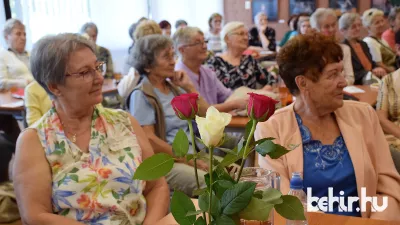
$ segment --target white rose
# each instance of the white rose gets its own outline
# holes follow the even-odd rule
[[[221,113],[214,107],[212,106],[208,108],[206,114],[206,118],[196,116],[196,121],[202,141],[208,147],[217,147],[220,142],[224,134],[224,130],[226,126],[231,122],[232,115],[227,113]]]

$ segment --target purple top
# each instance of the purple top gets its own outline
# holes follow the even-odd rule
[[[200,76],[189,69],[182,61],[178,61],[175,67],[176,70],[182,70],[186,72],[194,84],[196,89],[197,89],[202,97],[211,105],[222,103],[232,94],[232,90],[224,86],[213,71],[207,67],[201,64],[200,71]]]

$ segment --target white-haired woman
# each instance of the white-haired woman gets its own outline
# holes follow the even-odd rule
[[[243,23],[239,22],[230,22],[225,25],[221,31],[221,35],[223,50],[222,54],[218,56],[212,57],[206,62],[215,72],[220,81],[227,87],[233,90],[242,86],[245,86],[253,89],[257,89],[257,83],[263,86],[265,90],[273,90],[271,85],[276,83],[275,77],[268,73],[266,69],[261,65],[250,55],[243,55],[243,53],[248,47],[248,31]]]
[[[332,38],[338,41],[337,34],[338,30],[337,25],[337,18],[336,14],[333,9],[327,8],[319,8],[311,15],[310,20],[311,26],[319,32],[324,35]],[[343,44],[339,44],[342,49],[343,53],[343,67],[344,65],[343,74],[348,85],[352,85],[354,82],[354,75],[351,58],[351,52],[348,46]]]
[[[384,15],[383,11],[373,8],[367,10],[363,13],[362,20],[363,24],[368,30],[369,36],[362,39],[368,44],[369,48],[372,58],[376,63],[379,66],[385,69],[387,73],[395,71],[396,58],[396,54],[391,48],[387,42],[381,38],[382,35],[385,30],[385,22]]]
[[[267,15],[263,12],[259,12],[254,18],[254,21],[256,26],[249,30],[249,44],[250,46],[259,47],[263,49],[272,51],[276,51],[276,33],[274,29],[270,27],[268,27],[268,19]]]
[[[106,109],[101,106],[103,77],[101,73],[102,63],[97,60],[94,44],[77,34],[59,34],[61,35],[44,37],[37,42],[32,52],[31,66],[34,77],[53,99],[53,106],[43,117],[32,126],[20,134],[17,145],[13,174],[14,185],[23,223],[32,225],[61,224],[75,225],[88,224],[146,224],[151,225],[156,224],[168,213],[169,191],[164,177],[147,183],[132,178],[140,162],[153,154],[152,148],[143,130],[135,119],[126,112],[121,110]]]
[[[362,25],[360,15],[356,13],[344,13],[339,20],[339,29],[343,35],[345,39],[343,43],[350,47],[351,51],[351,57],[355,80],[354,84],[358,85],[365,84],[368,82],[366,79],[369,72],[371,72],[378,77],[386,76],[386,71],[382,68],[377,65],[372,59],[368,46],[365,42],[361,40],[361,29]]]
[[[5,22],[3,32],[3,36],[6,41],[7,45],[7,49],[0,48],[0,89],[8,89],[12,87],[24,87],[28,84],[33,80],[33,76],[29,70],[29,54],[25,51],[26,39],[25,27],[22,22],[16,19],[10,19]]]

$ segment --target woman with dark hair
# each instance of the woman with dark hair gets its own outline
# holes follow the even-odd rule
[[[295,14],[291,16],[290,17],[287,22],[288,28],[289,26],[289,31],[287,31],[282,39],[279,44],[279,47],[283,47],[287,41],[288,41],[290,36],[292,35],[290,34],[296,30],[294,26],[295,23],[294,22],[298,16],[299,15]]]
[[[400,221],[400,175],[396,170],[390,154],[389,148],[375,111],[369,104],[355,101],[343,101],[343,89],[347,84],[346,80],[342,73],[343,69],[343,54],[341,46],[333,38],[317,33],[308,35],[299,35],[288,42],[280,51],[277,58],[280,74],[287,88],[296,97],[296,101],[290,105],[277,111],[268,121],[258,124],[255,134],[255,140],[270,137],[275,138],[274,143],[284,146],[298,145],[293,150],[278,159],[272,159],[268,156],[259,158],[259,165],[264,168],[271,169],[281,174],[281,189],[283,194],[287,194],[290,188],[289,180],[293,172],[299,172],[303,174],[303,188],[307,193],[311,187],[311,197],[333,196],[343,198],[348,210],[344,210],[335,203],[326,213],[377,219]],[[348,197],[375,196],[380,204],[383,200],[388,203],[386,209],[380,212],[376,211],[371,205],[367,206],[363,212],[356,210],[362,204],[362,200],[351,201]]]
[[[171,25],[168,21],[164,20],[162,20],[159,24],[160,27],[162,31],[162,34],[168,37],[172,36],[171,35]]]
[[[222,22],[223,18],[221,14],[217,13],[213,13],[210,17],[208,21],[209,26],[209,30],[204,33],[205,38],[207,43],[207,49],[215,53],[217,53],[222,51],[222,47],[220,33],[222,29]]]

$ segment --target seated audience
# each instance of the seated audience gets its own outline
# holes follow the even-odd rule
[[[33,76],[29,70],[29,54],[25,51],[26,39],[25,27],[18,19],[8,19],[5,24],[3,31],[4,37],[8,46],[8,50],[0,48],[0,89],[9,89],[12,87],[18,87],[23,88],[33,80]]]
[[[215,53],[218,53],[222,51],[221,39],[220,34],[222,27],[222,20],[223,20],[222,16],[218,13],[213,13],[208,20],[209,30],[204,33],[205,40],[208,41],[207,46],[208,50],[209,50]]]
[[[382,81],[377,100],[376,108],[379,120],[385,134],[386,139],[389,144],[395,164],[400,174],[400,112],[398,106],[400,103],[400,70],[396,70],[383,78]]]
[[[338,30],[337,25],[337,18],[336,14],[333,9],[327,8],[319,8],[311,15],[310,22],[312,27],[322,34],[331,38],[338,42],[337,33]],[[347,85],[352,85],[354,82],[354,75],[351,58],[351,53],[350,49],[347,45],[343,44],[339,44],[342,49],[343,53],[343,67],[344,65],[343,73],[347,83]]]
[[[132,44],[130,45],[128,49],[128,53],[127,58],[129,58],[129,56],[134,46],[135,41],[134,38],[134,33],[136,29],[137,26],[143,21],[147,20],[147,18],[143,17],[136,21],[138,22],[132,24],[129,28],[128,33],[129,31],[129,35],[132,40]],[[130,66],[127,62],[127,59],[122,72],[124,75],[129,73],[131,67]]]
[[[267,16],[264,12],[260,12],[254,17],[254,21],[256,26],[249,30],[249,46],[260,47],[260,51],[264,50],[275,51],[276,51],[276,34],[274,29],[270,27],[268,27],[268,20]]]
[[[386,71],[382,68],[377,66],[377,65],[372,59],[368,46],[365,42],[361,40],[361,31],[362,25],[361,20],[359,14],[355,13],[345,13],[340,17],[339,22],[339,28],[345,39],[343,43],[350,47],[351,51],[351,55],[352,65],[354,73],[354,84],[357,85],[368,84],[369,81],[366,80],[367,76],[370,72],[378,77],[382,77],[386,75]]]
[[[279,47],[285,46],[284,45],[289,39],[292,33],[296,31],[295,26],[294,28],[295,21],[298,16],[299,15],[295,14],[291,16],[290,16],[287,22],[288,28],[289,26],[289,31],[286,32],[283,37],[279,43]]]
[[[30,126],[40,119],[51,107],[52,103],[48,94],[47,93],[38,82],[34,81],[33,81],[25,88],[24,97],[24,101],[26,113],[25,118],[28,126]]]
[[[123,98],[126,99],[131,93],[136,86],[139,80],[140,76],[140,74],[133,68],[129,62],[129,58],[128,58],[126,63],[128,64],[130,68],[128,74],[123,77],[117,86],[119,95]],[[147,20],[145,21],[140,23],[137,27],[133,35],[135,43],[139,38],[141,38],[148,35],[155,34],[162,34],[162,30],[156,22],[152,20]]]
[[[388,14],[388,19],[390,26],[390,28],[385,31],[382,35],[382,39],[385,40],[392,49],[394,51],[396,51],[395,46],[395,33],[400,30],[400,7],[393,7],[390,11],[389,16]]]
[[[388,73],[393,72],[395,69],[396,59],[396,55],[389,45],[385,40],[381,39],[382,34],[385,28],[385,22],[384,15],[382,11],[374,8],[366,10],[363,14],[362,19],[363,25],[368,29],[369,35],[363,39],[368,45],[373,60],[378,66],[383,68]]]
[[[400,221],[400,176],[395,169],[392,158],[376,113],[372,107],[366,103],[343,100],[343,88],[347,85],[344,77],[341,72],[343,68],[343,52],[339,44],[331,38],[316,33],[311,35],[299,35],[288,42],[281,50],[277,58],[281,76],[288,89],[297,98],[294,103],[277,111],[268,121],[258,124],[255,134],[255,140],[270,137],[275,138],[274,142],[283,146],[297,145],[293,150],[278,159],[272,159],[268,156],[259,158],[260,167],[271,169],[281,174],[281,190],[283,194],[287,194],[290,188],[289,181],[293,172],[300,172],[303,176],[304,189],[307,193],[307,188],[312,188],[312,196],[321,198],[328,196],[328,189],[333,187],[333,196],[340,197],[345,200],[344,205],[355,209],[362,204],[358,201],[349,204],[348,196],[362,197],[361,188],[365,188],[365,196],[373,196],[378,198],[378,202],[382,203],[382,197],[387,197],[388,207],[382,212],[373,212],[370,206],[366,207],[366,212],[360,212],[356,210],[349,212],[339,212],[339,204],[334,204],[330,213],[386,220]]]
[[[104,78],[101,73],[101,64],[97,61],[94,44],[77,34],[61,34],[54,36],[48,36],[41,39],[36,43],[32,52],[31,69],[36,80],[54,100],[54,106],[35,125],[21,133],[17,144],[13,175],[13,180],[22,220],[24,224],[150,224],[155,224],[167,214],[169,203],[168,187],[164,178],[145,182],[132,179],[134,172],[141,161],[154,153],[143,130],[137,121],[125,111],[103,108],[100,104],[103,98],[101,89]]]
[[[164,20],[162,20],[159,24],[160,27],[162,31],[162,34],[168,37],[172,36],[171,35],[171,25],[168,21]]]
[[[88,39],[92,41],[95,43],[96,51],[95,53],[98,60],[104,62],[105,62],[106,68],[104,77],[108,78],[112,78],[114,75],[114,70],[112,58],[110,51],[106,48],[103,47],[96,44],[97,41],[98,31],[97,25],[91,22],[88,22],[83,25],[81,29],[81,34],[85,34],[90,38]]]
[[[310,15],[307,13],[302,13],[298,15],[294,21],[294,30],[289,37],[289,40],[299,34],[304,34],[312,31],[310,21]],[[303,29],[302,27],[303,24]]]
[[[228,88],[233,90],[242,86],[245,86],[253,89],[257,89],[257,84],[263,85],[265,90],[272,90],[272,85],[276,83],[276,78],[269,74],[265,68],[261,65],[250,55],[243,55],[243,53],[248,47],[248,32],[244,24],[240,22],[230,22],[224,26],[221,32],[221,36],[223,51],[221,55],[210,58],[207,63],[216,74],[219,80]]]
[[[172,143],[178,131],[181,129],[189,136],[189,128],[187,122],[178,118],[175,113],[170,102],[176,96],[182,93],[198,93],[195,87],[186,73],[174,71],[175,61],[173,43],[170,38],[160,35],[148,35],[137,40],[135,44],[135,48],[131,55],[131,62],[133,67],[137,69],[142,76],[142,80],[134,90],[127,101],[130,113],[139,121],[156,153],[163,152],[173,156]],[[177,189],[182,191],[189,196],[193,196],[193,191],[197,189],[195,173],[193,166],[193,161],[187,162],[184,158],[178,159],[171,171],[165,176],[171,190]],[[204,175],[209,166],[202,161],[198,161],[198,171],[201,188],[205,186]],[[198,103],[199,103],[199,115],[204,115],[208,105],[200,96]],[[189,152],[194,153],[190,147]],[[168,81],[167,77],[173,81]]]
[[[208,104],[213,105],[221,112],[229,112],[238,109],[245,109],[248,101],[245,99],[235,101],[225,102],[226,99],[232,94],[232,90],[224,86],[213,71],[203,64],[204,61],[207,57],[207,48],[204,35],[200,29],[193,27],[188,27],[178,30],[173,37],[175,50],[179,56],[179,60],[175,66],[175,70],[182,70],[188,75],[196,89],[200,94],[206,100]]]
[[[177,20],[175,24],[175,29],[178,30],[187,26],[188,26],[188,23],[184,20],[180,20],[182,19],[178,20]]]

